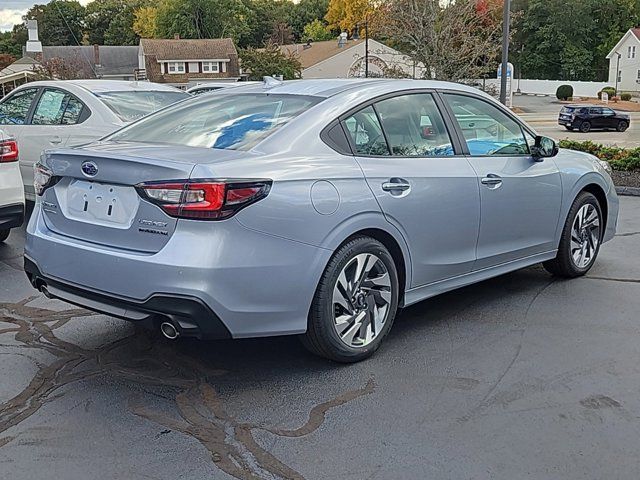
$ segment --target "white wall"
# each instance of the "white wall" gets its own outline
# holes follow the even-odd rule
[[[557,88],[561,85],[571,85],[574,90],[574,97],[596,97],[598,92],[604,87],[615,85],[607,82],[590,82],[559,80],[537,80],[523,79],[519,80],[515,78],[512,83],[513,91],[516,94],[518,87],[522,93],[529,94],[539,94],[555,96]],[[491,84],[499,88],[499,81],[496,79],[486,79],[487,86]],[[477,84],[482,85],[482,80],[476,80]]]
[[[634,34],[628,33],[622,42],[609,60],[609,81],[612,86],[615,86],[616,68],[618,64],[616,52],[620,54],[619,69],[621,73],[621,80],[618,86],[619,91],[640,92],[640,83],[636,82],[640,79],[640,42]],[[629,58],[629,47],[635,46],[635,58]]]

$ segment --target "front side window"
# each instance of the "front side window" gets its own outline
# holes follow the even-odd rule
[[[32,122],[33,125],[69,125],[79,123],[83,110],[84,106],[81,101],[68,92],[57,89],[45,89],[39,99],[33,115]]]
[[[592,107],[591,109],[590,107],[589,113],[592,115],[600,115],[603,113],[603,109],[599,107]]]
[[[297,95],[282,95],[261,93],[218,96],[214,95],[204,95],[149,116],[130,126],[121,130],[106,138],[110,141],[156,143],[234,150],[248,150],[290,121],[322,100],[320,97]]]
[[[382,129],[375,111],[370,105],[345,119],[344,124],[351,137],[357,155],[389,155],[390,153]]]
[[[422,94],[412,94],[399,96],[380,101],[375,105],[393,156],[412,156],[425,157],[446,156],[454,154],[452,144],[443,119],[431,94],[426,93]]]
[[[37,88],[29,88],[17,92],[12,95],[6,100],[0,104],[0,125],[21,125],[25,124],[31,105],[37,93]]]
[[[445,94],[444,96],[449,104],[466,141],[470,154],[477,156],[508,155],[528,155],[530,152],[520,124],[496,106],[487,101],[474,97],[457,94]]]

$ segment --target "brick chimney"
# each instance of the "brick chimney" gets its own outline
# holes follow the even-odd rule
[[[178,33],[174,33],[174,40],[178,40],[180,39],[180,35]]]

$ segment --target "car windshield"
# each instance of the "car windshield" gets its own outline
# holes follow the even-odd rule
[[[297,95],[275,95],[260,93],[253,94],[221,95],[204,96],[157,113],[117,132],[105,139],[110,141],[127,142],[160,143],[200,147],[239,150],[248,150],[298,115],[323,99],[318,97]]]
[[[162,108],[190,97],[186,92],[176,91],[124,91],[102,92],[94,94],[121,119],[126,122],[131,122]]]

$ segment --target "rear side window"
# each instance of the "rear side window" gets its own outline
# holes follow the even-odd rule
[[[33,125],[69,125],[78,123],[81,118],[84,106],[81,101],[68,92],[57,89],[45,89],[39,99],[33,115],[32,122]]]
[[[456,94],[444,94],[452,109],[455,118],[464,136],[471,155],[480,156],[505,155],[529,155],[529,148],[520,124],[496,106],[484,100],[474,97]]]
[[[393,156],[412,156],[425,157],[446,156],[454,154],[452,144],[443,119],[431,94],[424,93],[405,95],[394,97],[376,103],[376,110],[381,120]]]
[[[351,137],[355,150],[355,154],[366,155],[389,155],[389,150],[378,118],[372,106],[368,106],[345,119],[344,124]]]
[[[111,141],[157,143],[237,150],[248,150],[267,137],[297,116],[322,100],[320,97],[296,95],[283,95],[259,93],[217,96],[204,95],[153,114],[106,138]]]
[[[0,125],[22,125],[26,123],[27,116],[32,103],[37,93],[37,88],[29,88],[17,92],[7,98],[4,102],[0,103]]]

